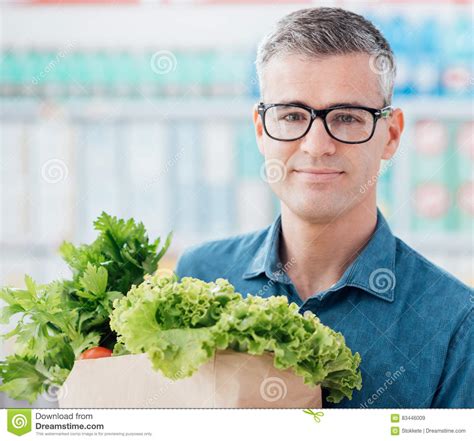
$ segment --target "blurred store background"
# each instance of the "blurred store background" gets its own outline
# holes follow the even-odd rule
[[[217,1],[32,0],[1,2],[0,116],[0,285],[22,286],[25,272],[43,283],[69,274],[56,251],[61,241],[90,242],[95,236],[91,222],[104,210],[114,215],[142,220],[153,238],[174,231],[174,240],[164,265],[171,268],[184,248],[203,241],[254,230],[270,224],[278,212],[278,204],[260,175],[263,161],[257,149],[251,117],[252,105],[259,99],[254,64],[256,44],[277,19],[293,10],[314,5],[342,6],[367,16],[382,30],[391,43],[398,59],[398,76],[394,105],[404,108],[407,126],[396,160],[384,164],[379,183],[379,204],[395,233],[426,256],[470,285],[474,284],[473,266],[474,56],[472,3],[467,1],[325,1]]]

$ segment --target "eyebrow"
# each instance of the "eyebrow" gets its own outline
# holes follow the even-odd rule
[[[329,108],[339,106],[354,106],[369,107],[371,106],[355,101],[351,102],[340,102],[332,103],[326,106],[325,108]],[[278,102],[279,104],[294,105],[301,105],[309,107],[313,107],[308,104],[302,101],[296,100],[285,100]]]

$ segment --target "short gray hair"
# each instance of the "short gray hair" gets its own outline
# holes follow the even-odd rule
[[[297,54],[319,58],[334,55],[343,55],[357,53],[365,53],[370,55],[370,68],[379,75],[381,91],[384,99],[384,106],[391,104],[396,73],[396,66],[393,52],[388,42],[374,24],[360,15],[340,8],[318,7],[298,10],[285,16],[278,21],[274,29],[264,37],[258,46],[256,64],[261,93],[262,93],[262,79],[264,66],[276,55],[290,55]]]

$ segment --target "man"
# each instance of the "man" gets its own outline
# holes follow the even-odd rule
[[[403,110],[390,108],[395,72],[393,54],[387,41],[371,23],[357,14],[337,8],[313,8],[296,11],[283,18],[259,46],[257,60],[262,102],[254,108],[253,118],[259,150],[265,158],[270,186],[281,202],[281,214],[271,226],[261,231],[203,244],[187,250],[179,261],[176,270],[179,277],[192,276],[208,281],[226,277],[242,294],[283,295],[300,306],[300,313],[310,309],[325,324],[343,334],[349,347],[361,354],[362,390],[354,392],[352,400],[343,400],[337,407],[383,407],[388,408],[473,407],[474,392],[473,293],[468,287],[430,262],[393,235],[385,219],[376,206],[376,183],[381,161],[391,159],[398,148],[404,125]],[[335,406],[327,401],[323,390],[323,407]]]

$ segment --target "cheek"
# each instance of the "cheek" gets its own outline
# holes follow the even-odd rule
[[[373,175],[377,173],[379,162],[380,164],[379,153],[376,149],[376,145],[368,144],[362,144],[360,145],[352,145],[344,146],[341,150],[341,155],[343,156],[346,167],[348,180],[355,185],[359,185],[369,179]]]
[[[297,151],[298,147],[295,143],[289,142],[282,142],[270,139],[267,139],[264,143],[264,155],[266,160],[274,159],[280,161],[286,165],[290,157]]]
[[[297,150],[297,146],[290,142],[281,142],[269,139],[264,142],[264,151],[265,163],[263,169],[264,171],[261,175],[267,184],[271,187],[273,191],[279,198],[283,199],[285,194],[285,189],[292,187],[291,180],[290,169],[291,159]]]

